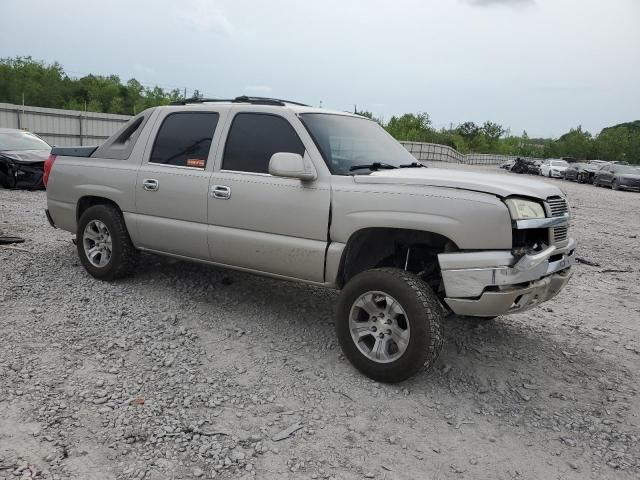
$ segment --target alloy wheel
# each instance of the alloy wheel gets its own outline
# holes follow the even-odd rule
[[[99,220],[91,220],[85,227],[82,240],[85,254],[90,263],[96,267],[105,267],[109,262],[112,255],[112,241],[110,232],[104,223]]]
[[[380,291],[368,291],[358,297],[352,306],[349,317],[349,327],[353,341],[361,353],[370,360],[379,363],[387,363],[395,361],[405,353],[409,344],[410,334],[410,326],[408,317],[404,309],[397,300],[388,294]]]

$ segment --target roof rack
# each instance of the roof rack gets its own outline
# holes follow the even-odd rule
[[[286,104],[290,104],[300,106],[309,106],[302,103],[287,100],[263,97],[251,97],[244,95],[231,99],[198,98],[185,99],[172,102],[169,105],[181,105],[219,102],[230,103],[247,103],[259,105],[264,105],[285,106]]]

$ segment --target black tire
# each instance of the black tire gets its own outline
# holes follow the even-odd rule
[[[611,186],[612,190],[619,190],[619,185],[616,179],[614,179]]]
[[[379,268],[360,273],[348,282],[342,291],[338,300],[336,326],[337,336],[345,355],[360,372],[375,380],[385,382],[400,382],[415,374],[423,367],[428,368],[432,366],[441,351],[444,339],[443,324],[443,309],[430,287],[414,274],[395,268]],[[395,360],[388,363],[379,363],[368,358],[357,346],[351,335],[349,319],[353,305],[363,294],[374,291],[383,292],[394,298],[406,312],[406,321],[410,328],[410,336],[404,353]]]
[[[100,280],[111,281],[130,275],[135,269],[139,254],[133,245],[129,236],[123,216],[116,206],[108,204],[91,206],[82,214],[78,222],[76,245],[81,262],[89,274]],[[109,260],[104,266],[100,267],[93,265],[86,254],[83,238],[83,233],[88,223],[95,220],[102,222],[108,230],[111,238],[111,255]]]

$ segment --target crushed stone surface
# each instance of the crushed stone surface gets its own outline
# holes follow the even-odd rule
[[[533,310],[483,323],[452,317],[446,320],[446,345],[434,368],[396,386],[376,383],[359,374],[342,356],[333,330],[336,292],[144,254],[136,275],[110,284],[96,280],[83,271],[69,233],[49,227],[44,215],[46,193],[0,190],[0,234],[26,237],[16,248],[0,247],[0,479],[188,479],[195,478],[324,479],[638,479],[640,469],[640,195],[548,179],[569,195],[573,217],[571,234],[579,240],[578,256],[594,265],[578,264],[573,279],[558,297]],[[488,168],[466,167],[477,172]]]

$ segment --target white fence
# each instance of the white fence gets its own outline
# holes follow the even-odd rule
[[[37,134],[52,145],[61,146],[84,145],[99,145],[111,135],[125,122],[129,120],[130,116],[110,114],[46,108],[0,103],[0,128],[14,128],[27,130]]]

